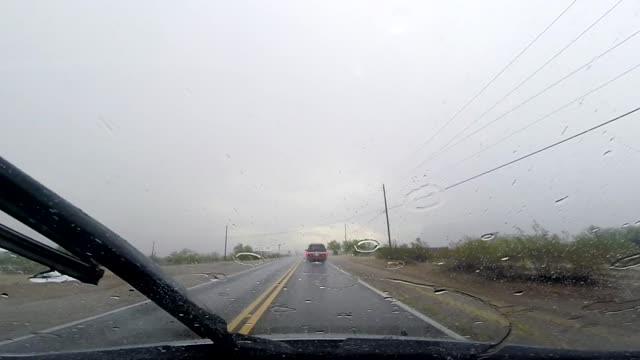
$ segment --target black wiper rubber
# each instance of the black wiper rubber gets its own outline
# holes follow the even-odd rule
[[[0,225],[0,247],[28,259],[46,266],[63,274],[74,278],[85,283],[97,285],[105,271],[91,262],[84,262],[76,257],[46,245],[1,224]]]
[[[124,239],[108,228],[20,170],[0,156],[0,209],[69,251],[80,258],[88,257],[110,270],[200,336],[214,341],[220,350],[229,349],[234,345],[231,335],[227,330],[224,319],[203,309],[189,299],[184,288],[172,278],[163,273],[158,266]]]

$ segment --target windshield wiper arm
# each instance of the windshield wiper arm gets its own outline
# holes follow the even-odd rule
[[[90,261],[86,262],[72,255],[46,245],[1,224],[0,225],[0,248],[4,249],[28,259],[46,266],[63,274],[74,278],[85,283],[97,285],[105,271]]]
[[[232,336],[227,330],[225,321],[220,316],[208,312],[189,299],[184,288],[172,278],[163,273],[158,266],[124,239],[108,228],[20,170],[0,156],[0,209],[69,251],[80,258],[87,257],[110,270],[181,322],[199,336],[210,339],[223,350],[235,346]]]

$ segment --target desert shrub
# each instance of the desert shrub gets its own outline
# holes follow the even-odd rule
[[[169,255],[163,258],[159,258],[158,261],[160,263],[169,265],[186,264],[195,264],[208,263],[217,261],[221,260],[221,256],[215,252],[203,254],[194,251],[189,249],[181,249],[183,250],[173,252]]]
[[[366,252],[360,252],[356,250],[356,246],[365,239],[358,240],[357,238],[353,240],[346,240],[342,241],[341,246],[341,250],[342,254],[356,256],[370,256],[374,253]],[[365,251],[369,250],[373,250],[375,245],[371,243],[363,243],[358,248]]]
[[[406,263],[414,263],[427,262],[431,257],[431,249],[426,246],[418,237],[415,241],[409,244],[403,244],[399,246],[389,247],[381,247],[376,252],[376,257],[388,260],[396,261],[400,260]]]
[[[488,241],[468,238],[456,243],[450,250],[447,263],[451,270],[480,271],[491,276],[534,279],[549,281],[574,281],[581,282],[590,281],[606,272],[609,265],[619,258],[638,253],[640,249],[628,236],[629,232],[623,229],[606,229],[597,231],[589,230],[581,233],[571,239],[563,241],[557,234],[552,234],[538,226],[534,226],[534,234],[510,235],[499,235]]]

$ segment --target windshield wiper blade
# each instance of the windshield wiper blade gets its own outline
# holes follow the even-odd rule
[[[212,340],[222,350],[230,349],[235,346],[232,336],[227,330],[224,319],[205,310],[189,299],[184,288],[172,278],[163,273],[158,266],[124,239],[108,228],[20,170],[0,156],[0,209],[80,258],[87,257],[111,271],[147,297],[198,335]]]
[[[46,266],[63,274],[69,276],[85,283],[97,285],[104,274],[104,270],[99,267],[91,261],[84,261],[72,255],[46,245],[1,224],[0,225],[0,247],[13,253]]]

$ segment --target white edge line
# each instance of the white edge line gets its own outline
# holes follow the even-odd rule
[[[404,303],[394,298],[394,303],[406,311],[429,324],[454,339],[467,342],[469,341],[468,339],[427,316],[416,310]],[[356,278],[359,282],[370,290],[382,297],[388,297],[384,293],[361,279],[330,263],[328,264],[333,267],[339,271],[349,276]]]
[[[56,326],[35,332],[36,333],[5,340],[0,342],[0,346],[11,344],[38,336],[37,334],[48,333],[66,328],[85,322],[93,320],[129,309],[151,302],[151,300],[147,300],[129,305],[103,313]],[[263,264],[226,276],[227,279],[252,271],[262,266],[267,263],[263,263]],[[187,290],[191,290],[197,288],[217,282],[217,280],[200,284],[187,288]],[[276,262],[268,262],[272,264]]]

